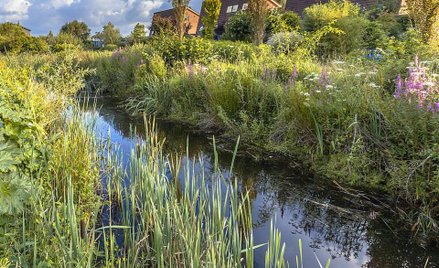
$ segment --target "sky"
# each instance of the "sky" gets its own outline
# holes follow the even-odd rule
[[[0,23],[5,22],[18,22],[25,27],[31,29],[32,35],[46,35],[51,29],[54,34],[58,33],[61,26],[65,23],[76,19],[85,22],[91,29],[92,34],[102,29],[102,26],[110,21],[118,27],[123,35],[128,35],[132,30],[136,23],[142,23],[149,26],[153,13],[165,9],[171,8],[171,0],[0,0]],[[190,5],[195,11],[200,11],[202,0],[191,0]]]

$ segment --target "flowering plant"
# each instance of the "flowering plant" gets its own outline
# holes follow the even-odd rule
[[[425,109],[431,112],[439,112],[439,85],[437,79],[437,74],[432,74],[419,60],[416,55],[413,66],[408,67],[408,76],[406,79],[402,79],[400,75],[397,76],[396,81],[396,90],[394,96],[395,98],[400,99],[405,98],[411,103],[415,101],[420,109]]]

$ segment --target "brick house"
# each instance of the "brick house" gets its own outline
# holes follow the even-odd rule
[[[285,10],[292,11],[296,12],[297,14],[302,15],[305,8],[306,8],[312,5],[322,3],[326,3],[330,1],[328,0],[286,0]],[[350,2],[357,4],[362,8],[366,8],[366,9],[371,7],[377,3],[377,0],[350,0]]]
[[[221,0],[222,4],[218,21],[217,27],[214,31],[220,36],[224,31],[224,26],[228,19],[239,11],[242,10],[246,10],[248,6],[247,0]],[[286,0],[285,6],[285,10],[293,11],[300,15],[304,14],[303,13],[304,9],[314,4],[323,3],[329,2],[329,0]],[[353,3],[358,4],[361,8],[365,8],[365,9],[373,7],[377,2],[379,0],[349,0]],[[281,5],[275,0],[267,0],[270,8],[281,8]],[[404,13],[405,0],[394,0],[399,5],[400,13]],[[198,26],[198,35],[203,27],[202,22],[200,18]],[[204,16],[203,9],[201,12],[201,18],[203,17]]]
[[[222,3],[218,20],[218,23],[215,32],[218,36],[224,33],[224,26],[230,17],[234,16],[238,11],[245,10],[248,8],[247,0],[221,0]],[[282,6],[275,0],[266,0],[268,5],[269,9],[279,8]],[[200,18],[198,26],[198,34],[203,26]],[[202,18],[204,14],[202,9],[201,14],[201,18]]]
[[[186,34],[191,35],[196,35],[197,33],[198,25],[200,17],[199,13],[195,11],[192,8],[188,7],[185,10],[186,29]],[[175,15],[173,7],[172,9],[165,10],[157,12],[153,14],[152,23],[153,24],[155,19],[159,17],[171,20],[175,23]],[[154,34],[151,30],[149,34],[149,36],[153,35]]]

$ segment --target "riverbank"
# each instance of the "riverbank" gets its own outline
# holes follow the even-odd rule
[[[77,66],[73,55],[22,55],[15,57],[0,58],[0,267],[52,266],[73,267],[126,267],[141,266],[170,267],[179,266],[208,267],[255,267],[253,229],[248,193],[235,182],[224,179],[218,165],[211,166],[214,172],[208,175],[192,166],[182,162],[180,154],[167,155],[163,153],[163,141],[157,134],[153,121],[144,120],[145,134],[143,139],[133,136],[133,145],[128,155],[121,156],[109,135],[105,140],[95,134],[96,121],[93,115],[82,112],[91,106],[80,107],[73,98],[84,86],[85,78],[90,72]],[[269,237],[262,254],[266,256],[263,263],[265,267],[286,267],[284,256],[285,246],[281,244],[281,235],[274,223],[268,231]],[[307,262],[300,254],[300,263]]]
[[[416,233],[428,232],[437,233],[438,205],[436,191],[438,180],[436,174],[438,159],[435,150],[439,136],[434,127],[439,121],[437,113],[426,106],[421,108],[417,101],[407,95],[395,97],[414,78],[407,73],[407,66],[424,70],[428,67],[428,77],[432,77],[438,65],[422,46],[409,48],[411,52],[404,55],[388,55],[379,61],[365,58],[361,53],[341,61],[334,61],[323,64],[315,59],[298,54],[289,55],[272,53],[265,47],[224,43],[213,47],[201,40],[187,40],[175,47],[182,50],[175,55],[186,55],[181,59],[167,59],[169,47],[161,47],[152,41],[148,44],[118,51],[110,55],[90,55],[83,61],[98,69],[95,79],[102,90],[125,99],[124,108],[135,115],[145,113],[191,125],[202,131],[219,133],[226,139],[235,140],[239,135],[243,143],[259,154],[254,158],[265,158],[264,155],[280,155],[289,159],[298,159],[318,175],[344,184],[388,192],[396,200],[404,200],[408,228],[414,229]],[[235,58],[216,53],[217,47],[231,46],[230,53],[246,56]],[[217,56],[210,58],[197,58],[197,48]],[[195,53],[185,54],[186,49]],[[113,73],[124,74],[115,77]]]
[[[218,164],[224,177],[235,181],[249,192],[253,222],[253,229],[255,244],[263,243],[268,240],[271,219],[276,218],[276,226],[282,234],[282,243],[286,244],[285,261],[295,264],[295,254],[298,250],[298,241],[302,240],[305,267],[319,266],[313,254],[321,261],[331,258],[331,267],[359,267],[368,265],[382,267],[391,263],[397,267],[405,263],[411,267],[424,266],[428,257],[430,266],[434,266],[439,260],[436,247],[419,236],[414,238],[412,231],[405,229],[404,221],[398,217],[398,213],[393,206],[384,206],[393,203],[389,195],[371,196],[370,192],[343,188],[338,188],[332,181],[313,177],[305,167],[289,168],[285,164],[273,162],[256,161],[250,156],[245,156],[240,145],[234,164],[233,179],[228,172],[233,158],[233,152],[229,152],[235,145],[235,141],[222,143],[215,137]],[[163,149],[164,154],[171,155],[177,153],[183,155],[183,162],[205,170],[206,181],[210,181],[210,176],[214,171],[211,167],[215,165],[215,153],[212,137],[187,126],[168,121],[156,120],[158,136],[165,138]],[[96,119],[96,135],[105,140],[110,135],[113,143],[119,145],[119,150],[124,159],[130,157],[131,149],[136,147],[136,139],[133,139],[133,129],[137,129],[137,135],[143,139],[145,135],[142,116],[132,116],[117,105],[118,101],[105,97],[100,97],[96,100],[97,110],[85,110],[89,114],[94,114]],[[264,267],[264,257],[265,248],[257,248],[255,252],[255,267]],[[185,151],[189,142],[189,152]],[[199,160],[203,162],[201,167]]]

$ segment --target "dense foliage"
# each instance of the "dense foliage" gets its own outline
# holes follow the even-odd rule
[[[41,52],[48,52],[48,47],[46,43],[43,39],[35,37],[28,35],[24,29],[20,25],[11,23],[2,23],[0,26],[0,53],[15,53],[32,52],[36,53]]]

